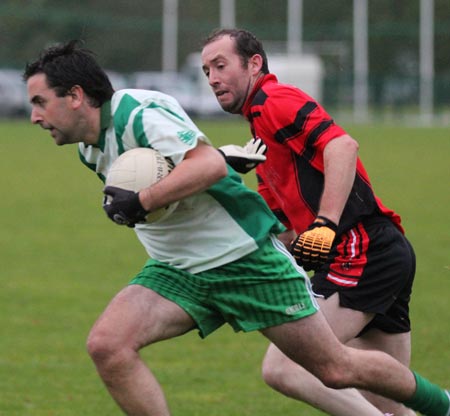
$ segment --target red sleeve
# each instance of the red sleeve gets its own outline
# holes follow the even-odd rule
[[[286,145],[297,154],[305,156],[316,169],[323,171],[323,160],[322,156],[324,148],[329,141],[346,134],[345,130],[336,124],[320,104],[302,91],[296,88],[278,84],[278,88],[271,90],[262,110],[262,115],[257,121],[264,123],[264,128],[278,143]]]

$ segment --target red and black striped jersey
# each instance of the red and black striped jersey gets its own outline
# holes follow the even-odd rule
[[[253,137],[260,137],[267,146],[267,160],[256,168],[258,179],[258,190],[272,210],[287,227],[301,233],[312,223],[318,212],[324,181],[323,151],[328,142],[345,134],[345,130],[336,124],[319,103],[296,87],[279,83],[275,75],[268,74],[257,81],[243,108],[243,114],[250,123]],[[384,206],[381,201],[374,193],[366,170],[358,157],[356,177],[339,225],[339,233],[348,230],[366,217],[382,215],[388,217],[403,232],[400,222],[400,217],[393,211]]]

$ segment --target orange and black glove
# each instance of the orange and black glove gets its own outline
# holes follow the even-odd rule
[[[306,270],[317,270],[326,262],[332,246],[337,230],[337,225],[323,216],[318,216],[305,232],[299,234],[292,244],[291,251],[297,263]]]

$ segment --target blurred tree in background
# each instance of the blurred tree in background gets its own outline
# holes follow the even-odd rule
[[[27,61],[34,59],[39,50],[50,44],[76,38],[84,39],[87,47],[95,51],[102,65],[109,69],[127,73],[135,71],[161,70],[162,16],[163,0],[2,0],[0,4],[0,68],[22,68]],[[373,103],[417,99],[417,84],[419,65],[419,0],[369,0],[369,77]],[[326,71],[324,100],[328,103],[351,102],[351,86],[353,74],[353,0],[303,0],[303,33],[304,51],[319,54],[323,61]],[[236,2],[236,26],[248,29],[262,39],[268,49],[286,48],[287,29],[286,25],[287,1],[255,0],[240,0]],[[220,0],[180,0],[178,22],[178,67],[181,68],[187,55],[200,49],[201,40],[213,29],[219,26]],[[437,104],[450,104],[450,0],[435,0],[435,100]]]

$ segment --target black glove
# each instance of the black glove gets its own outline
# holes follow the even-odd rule
[[[146,216],[148,213],[142,206],[139,199],[139,193],[111,186],[106,186],[103,191],[105,195],[103,206],[106,213],[111,220],[120,225],[126,225],[129,227],[134,227],[136,223],[144,221]]]
[[[337,225],[323,216],[318,216],[314,222],[309,227],[306,231],[299,235],[297,237],[292,244],[291,251],[297,263],[302,266],[306,270],[317,270],[326,262],[332,246],[337,230]]]
[[[243,147],[236,145],[228,145],[222,146],[218,149],[224,156],[227,163],[237,172],[245,174],[254,168],[260,163],[266,160],[265,152],[268,149],[261,139],[257,138],[258,139],[252,139]]]

